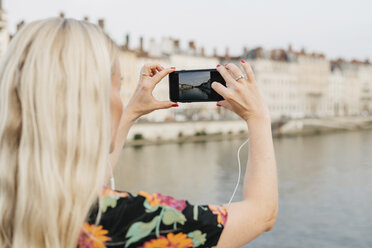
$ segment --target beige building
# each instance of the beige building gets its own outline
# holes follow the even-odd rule
[[[332,116],[344,116],[348,114],[349,109],[349,104],[347,94],[347,89],[348,89],[344,75],[344,74],[341,68],[334,66],[329,74],[328,86],[327,91],[327,104],[328,108],[327,115]]]
[[[312,53],[313,54],[307,54],[303,51],[299,53],[296,53],[297,57],[298,68],[298,77],[300,100],[299,105],[302,110],[306,116],[316,116],[320,117],[328,115],[327,114],[326,92],[328,84],[329,76],[330,65],[328,60],[326,60],[324,55]]]
[[[296,118],[304,116],[304,112],[301,106],[301,102],[300,96],[298,93],[300,90],[299,86],[298,73],[299,68],[297,63],[282,61],[275,61],[261,58],[256,60],[247,60],[247,62],[251,64],[254,69],[257,83],[263,95],[270,110],[273,121],[284,117]]]
[[[340,60],[331,62],[331,69],[328,88],[330,89],[326,98],[330,104],[330,110],[329,115],[339,116],[348,115],[367,115],[372,113],[372,65],[367,61],[363,62],[354,60],[349,62],[341,59]]]
[[[237,57],[230,60],[224,60],[223,63],[230,61],[236,64],[240,64],[240,60],[243,59],[250,63],[254,71],[257,83],[265,99],[271,114],[273,121],[283,118],[301,118],[307,115],[306,109],[300,92],[304,91],[301,87],[299,73],[300,75],[300,66],[297,60],[296,54],[289,49],[288,51],[282,49],[266,50],[260,47],[247,51],[240,57]]]
[[[366,61],[362,64],[358,64],[359,70],[358,77],[360,81],[361,86],[360,89],[361,89],[360,102],[361,106],[360,107],[363,115],[371,114],[372,112],[372,65],[367,61]]]
[[[244,59],[251,64],[255,74],[257,82],[265,98],[274,121],[284,117],[294,118],[315,117],[345,116],[352,115],[367,115],[372,113],[372,65],[368,62],[355,61],[348,62],[341,60],[334,62],[327,60],[323,54],[307,53],[303,50],[300,52],[295,52],[290,47],[286,50],[280,49],[266,50],[259,47],[255,49],[245,51],[242,56],[228,59],[222,58],[222,63],[231,62],[238,64],[240,59]]]

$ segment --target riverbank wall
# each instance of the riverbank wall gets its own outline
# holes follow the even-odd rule
[[[220,121],[198,121],[176,122],[157,122],[135,123],[129,132],[126,146],[156,145],[158,144],[196,142],[242,138],[248,138],[248,130],[246,122],[242,120],[222,120]],[[317,135],[332,132],[348,131],[368,129],[372,129],[372,117],[334,117],[319,119],[315,118],[299,119],[273,122],[272,127],[273,137],[305,135]]]

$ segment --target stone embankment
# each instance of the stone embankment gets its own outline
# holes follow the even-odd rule
[[[136,123],[129,132],[126,146],[134,146],[173,143],[195,142],[230,139],[241,138],[248,138],[248,133],[247,124],[241,120],[228,120],[224,121],[199,121],[177,122]],[[272,129],[274,137],[305,135],[315,135],[332,132],[343,131],[351,131],[355,130],[372,129],[372,117],[335,117],[321,119],[315,118],[301,119],[273,122]]]
[[[280,125],[274,133],[279,136],[282,135],[286,136],[297,135],[318,134],[330,132],[343,131],[350,131],[368,129],[372,129],[372,117],[335,117],[331,118],[315,119],[310,119],[290,120],[287,122]]]

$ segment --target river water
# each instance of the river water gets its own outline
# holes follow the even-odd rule
[[[332,248],[372,248],[372,131],[360,131],[301,137],[275,139],[274,143],[277,159],[279,183],[279,213],[274,229],[260,236],[245,247],[259,248],[298,248],[319,247]],[[171,195],[178,199],[186,199],[195,204],[220,204],[228,202],[235,186],[238,174],[236,155],[239,146],[245,140],[227,140],[223,141],[147,146],[138,148],[130,147],[124,148],[118,165],[115,170],[117,188],[135,193],[140,190]],[[247,159],[248,147],[241,149],[242,173],[241,183],[234,200],[240,200],[242,193],[242,183]]]
[[[179,92],[179,97],[180,99],[184,99],[188,100],[191,99],[203,100],[207,100],[208,98],[208,94],[202,90],[198,88],[191,88],[193,89],[181,90]]]

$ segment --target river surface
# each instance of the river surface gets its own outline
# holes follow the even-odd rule
[[[193,89],[180,90],[179,93],[179,98],[182,99],[192,99],[203,100],[207,100],[208,98],[208,94],[202,90],[198,88],[191,88]]]
[[[260,236],[245,247],[259,248],[311,248],[372,248],[372,131],[360,131],[301,137],[274,139],[277,160],[279,183],[279,213],[274,229]],[[163,193],[179,199],[186,199],[195,204],[220,204],[228,202],[235,186],[238,174],[236,155],[238,149],[243,140],[227,140],[210,142],[160,145],[159,146],[129,147],[124,148],[118,165],[115,170],[115,175],[117,188],[135,193],[140,190]],[[235,202],[242,198],[242,182],[246,165],[248,150],[247,146],[241,149],[242,173],[241,183],[234,199]]]

